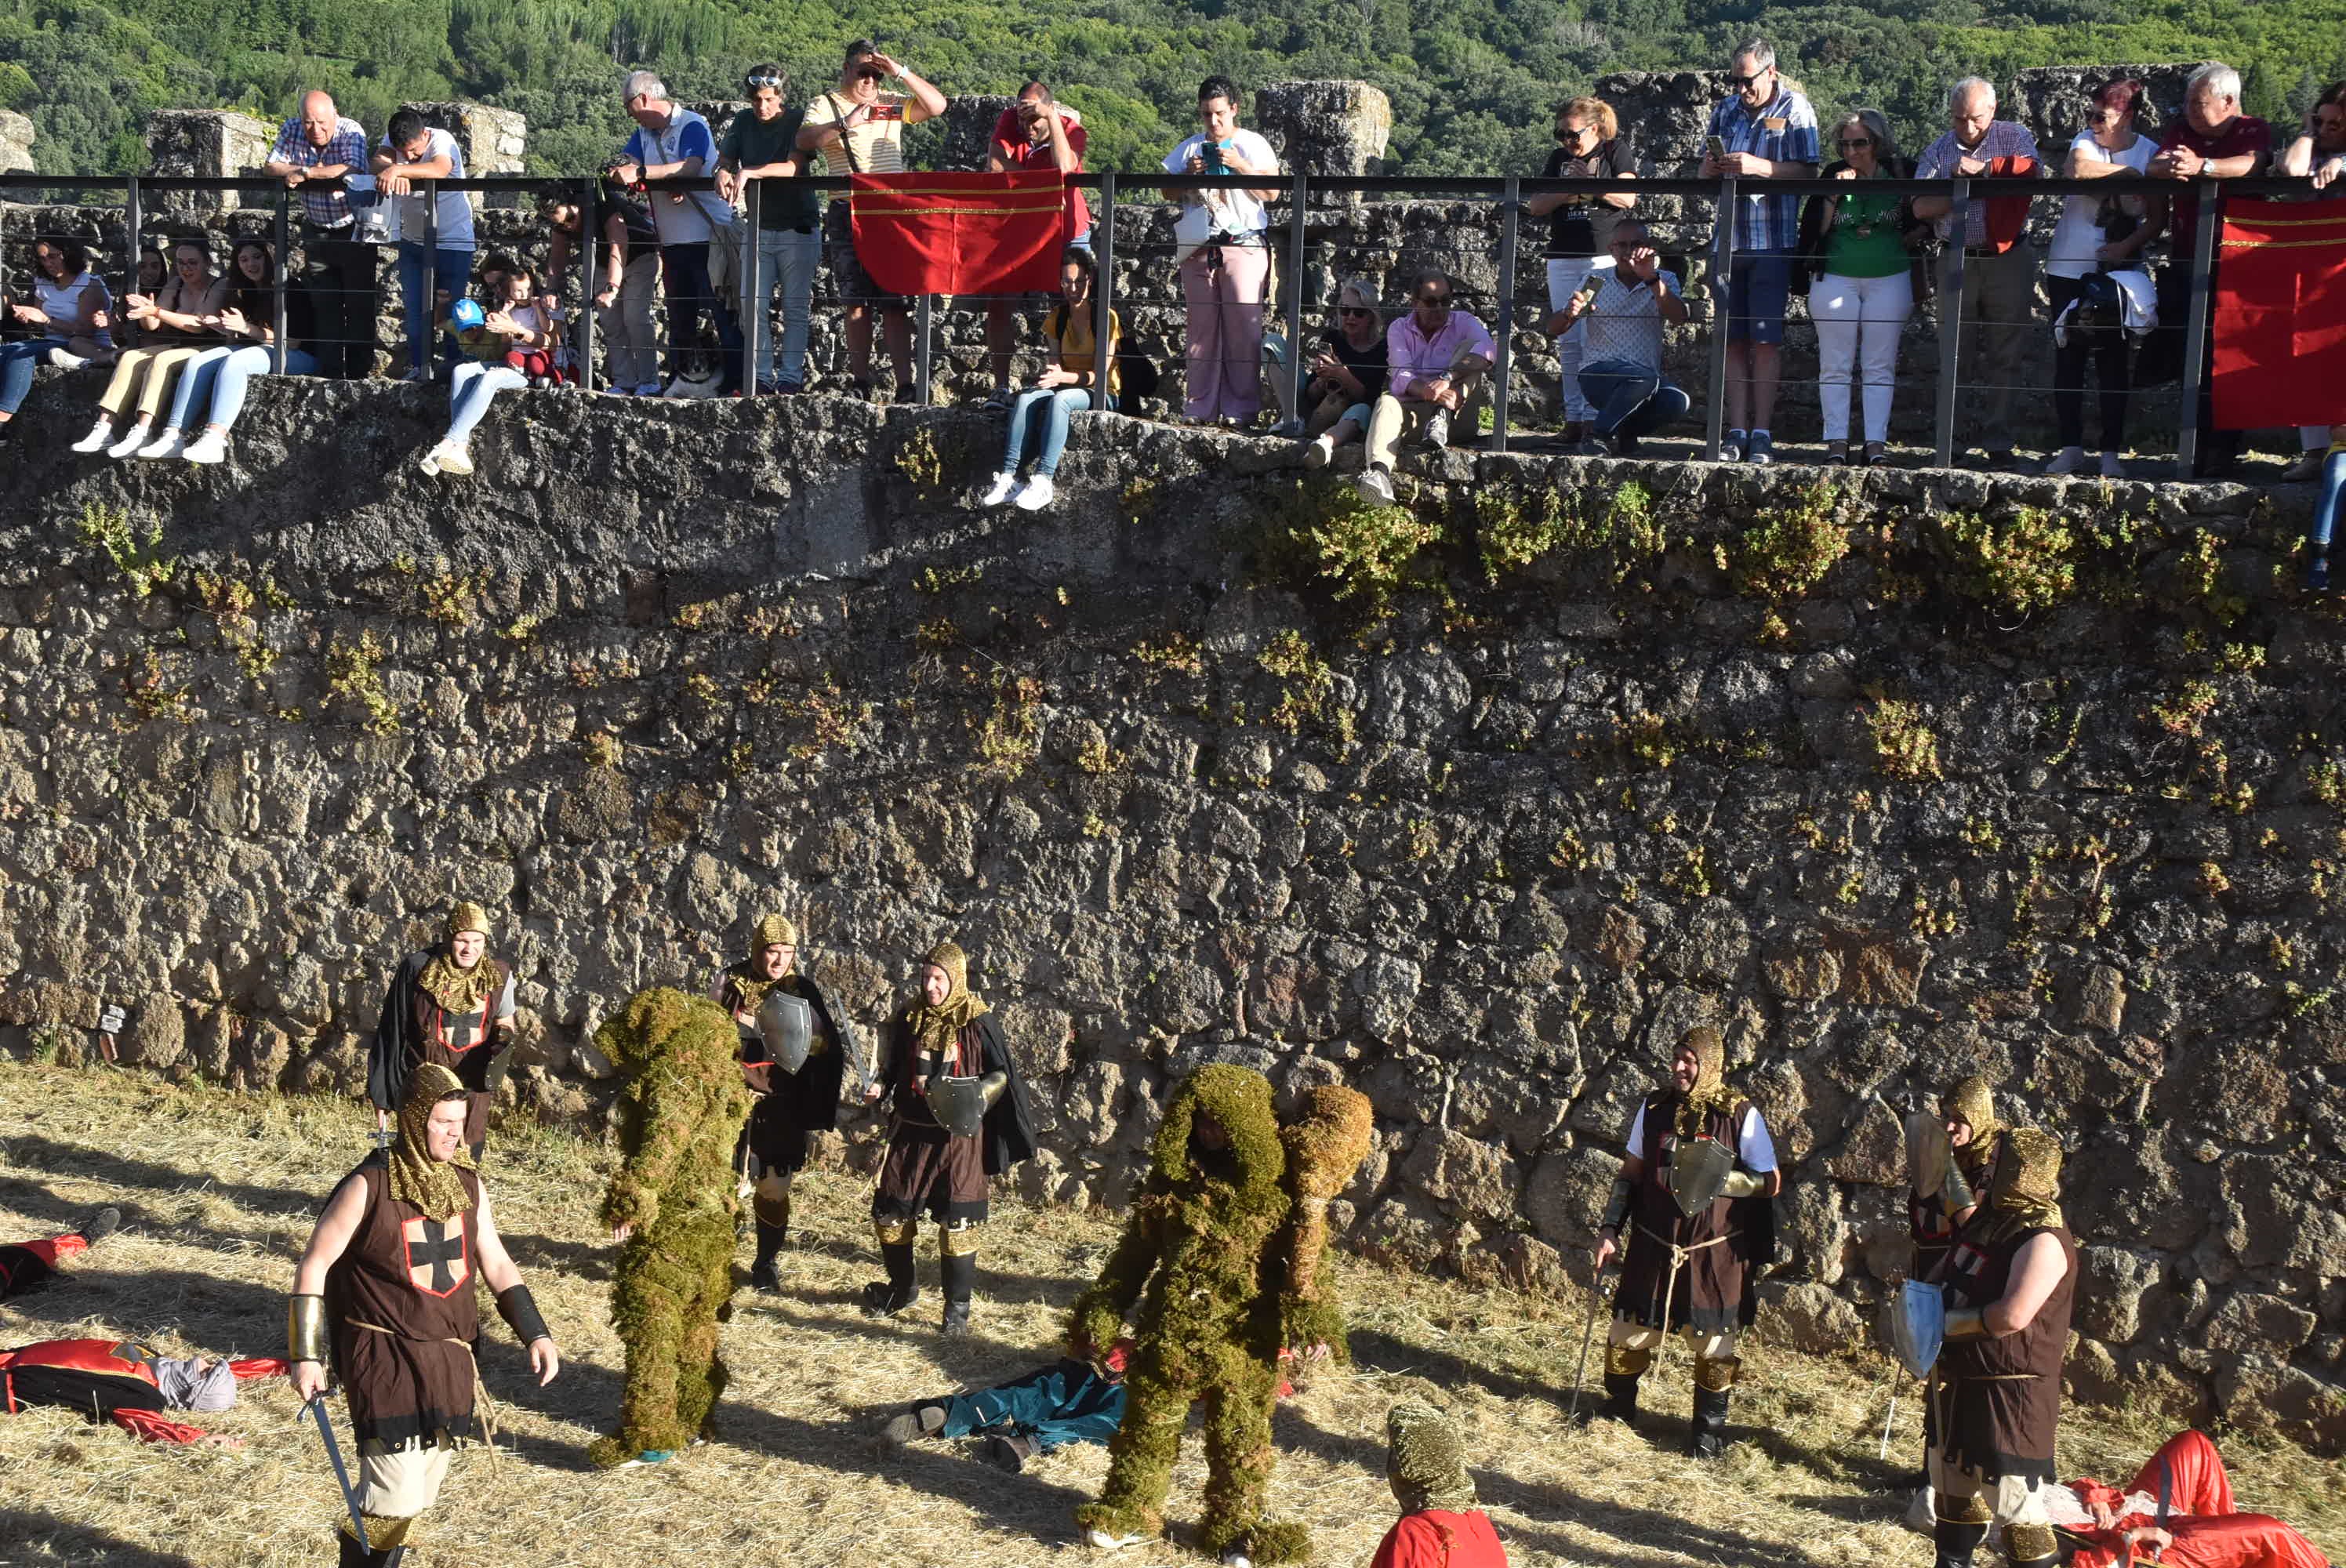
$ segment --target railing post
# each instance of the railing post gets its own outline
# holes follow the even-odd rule
[[[1300,418],[1306,417],[1300,402],[1304,382],[1303,361],[1302,280],[1305,253],[1305,220],[1308,198],[1308,176],[1300,167],[1292,176],[1286,278],[1280,293],[1288,325],[1289,350],[1280,372],[1287,380],[1286,405]]]
[[[1512,343],[1520,206],[1519,178],[1512,173],[1505,178],[1499,249],[1494,362],[1492,368],[1494,425],[1488,451],[1505,453],[1509,426]]]
[[[591,177],[582,180],[579,193],[581,303],[578,344],[577,382],[583,392],[595,392],[595,353],[597,305],[596,282],[597,260],[601,240],[594,220],[600,196],[599,183]],[[623,280],[620,276],[607,280],[616,290]]]
[[[137,292],[141,247],[143,215],[140,183],[138,176],[129,176],[125,180],[125,223],[127,255],[126,259],[127,271],[123,293]]]
[[[915,349],[916,373],[915,382],[918,398],[923,407],[933,404],[932,379],[933,343],[933,295],[923,293],[917,297],[915,314],[916,337]]]
[[[749,179],[746,204],[746,233],[743,261],[744,291],[742,300],[743,310],[746,395],[754,397],[758,391],[761,344],[768,333],[769,324],[764,293],[760,289],[762,179]]]
[[[1721,176],[1712,260],[1712,287],[1717,305],[1709,350],[1708,399],[1704,461],[1719,462],[1725,429],[1728,339],[1730,331],[1731,290],[1729,283],[1734,257],[1734,231],[1738,215],[1737,177],[1731,175]]]
[[[288,270],[290,266],[290,216],[291,190],[280,180],[276,186],[272,223],[274,289],[273,293],[273,313],[272,374],[285,374],[289,324],[288,294]]]
[[[1092,406],[1096,412],[1107,409],[1114,363],[1107,356],[1114,308],[1114,238],[1117,201],[1117,176],[1112,170],[1100,175],[1099,199],[1094,213],[1093,244],[1096,260],[1093,304],[1094,311],[1095,371]]]
[[[1970,179],[1956,178],[1951,194],[1949,221],[1953,237],[1944,254],[1948,260],[1939,282],[1939,360],[1934,412],[1934,467],[1946,468],[1954,464],[1957,400],[1959,396],[1964,281],[1965,277]]]
[[[441,335],[436,330],[438,224],[436,181],[423,181],[424,227],[422,264],[423,307],[421,346],[423,351],[421,368],[428,380],[441,354]],[[417,345],[411,345],[411,357],[414,354]],[[492,301],[499,309],[503,301]]]
[[[2194,475],[2198,453],[2200,392],[2207,372],[2207,350],[2212,300],[2212,273],[2220,214],[2221,187],[2217,181],[2201,177],[2192,181],[2199,193],[2191,265],[2189,306],[2181,379],[2177,478],[2188,482]]]

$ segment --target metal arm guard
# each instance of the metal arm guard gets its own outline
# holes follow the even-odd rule
[[[1724,1196],[1731,1199],[1739,1199],[1760,1196],[1767,1191],[1768,1180],[1765,1175],[1739,1168],[1728,1176],[1724,1188]]]
[[[981,1082],[981,1091],[984,1106],[989,1111],[995,1105],[1006,1089],[1008,1079],[1007,1072],[995,1072],[983,1075]]]
[[[1947,1341],[1989,1338],[1993,1336],[1984,1320],[1984,1309],[1979,1308],[1952,1308],[1946,1312],[1943,1334]]]
[[[515,1285],[498,1294],[496,1303],[499,1315],[515,1332],[520,1343],[526,1347],[541,1338],[552,1339],[550,1330],[536,1306],[530,1292],[525,1285]]]
[[[1952,1164],[1941,1186],[1940,1196],[1941,1207],[1950,1217],[1975,1206],[1977,1201],[1959,1164]]]
[[[290,1297],[288,1309],[288,1359],[296,1362],[306,1360],[325,1364],[329,1359],[326,1311],[324,1297],[302,1294]]]
[[[1617,1176],[1613,1184],[1606,1207],[1600,1218],[1600,1229],[1618,1233],[1627,1218],[1632,1202],[1633,1187],[1627,1176]]]

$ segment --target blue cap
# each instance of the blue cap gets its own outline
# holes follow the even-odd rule
[[[449,312],[449,319],[453,326],[459,330],[468,330],[481,327],[485,321],[485,314],[479,301],[470,298],[463,298],[454,302]]]

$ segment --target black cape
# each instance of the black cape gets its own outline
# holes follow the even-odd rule
[[[983,1045],[980,1075],[998,1071],[1007,1074],[1006,1090],[985,1115],[982,1136],[985,1175],[995,1177],[1034,1156],[1037,1146],[1030,1095],[1022,1074],[1002,1038],[994,1012],[988,1011],[974,1021]],[[892,1104],[914,1057],[909,1018],[901,1009],[891,1021],[886,1058],[879,1069],[882,1105]]]
[[[419,1028],[415,998],[419,978],[433,960],[447,952],[444,942],[409,953],[397,969],[387,991],[369,1056],[368,1095],[372,1105],[395,1115],[404,1104],[413,1070],[426,1058],[426,1047]],[[509,1035],[504,1043],[490,1039],[478,1047],[482,1063],[470,1073],[457,1068],[459,1077],[478,1092],[495,1093],[510,1049]],[[514,979],[512,965],[485,952],[481,962],[496,962],[504,975],[484,1004],[483,1030],[494,1036],[499,1031],[495,1013],[504,986]]]

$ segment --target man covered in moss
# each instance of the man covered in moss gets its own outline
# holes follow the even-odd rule
[[[723,1007],[668,987],[639,992],[623,1013],[597,1031],[597,1046],[631,1076],[620,1100],[622,1166],[607,1188],[601,1216],[622,1247],[613,1288],[613,1319],[627,1352],[620,1431],[590,1445],[589,1459],[601,1467],[660,1463],[705,1431],[727,1377],[718,1355],[718,1332],[731,1294],[737,1207],[730,1161],[750,1107],[750,1095],[736,1064],[737,1027]]]
[[[1264,1519],[1272,1461],[1270,1423],[1283,1339],[1291,1339],[1300,1359],[1318,1359],[1342,1349],[1341,1320],[1321,1263],[1325,1229],[1298,1223],[1297,1188],[1290,1186],[1290,1147],[1318,1161],[1362,1158],[1365,1145],[1344,1135],[1366,1127],[1365,1116],[1344,1115],[1291,1145],[1283,1140],[1268,1079],[1234,1064],[1201,1066],[1177,1092],[1153,1143],[1154,1163],[1121,1239],[1096,1284],[1075,1303],[1068,1328],[1071,1353],[1086,1359],[1117,1338],[1126,1314],[1137,1305],[1137,1351],[1127,1370],[1127,1414],[1110,1445],[1110,1470],[1100,1501],[1078,1508],[1076,1521],[1092,1545],[1118,1548],[1163,1532],[1162,1507],[1190,1405],[1205,1404],[1208,1476],[1201,1544],[1229,1565],[1300,1561],[1310,1549],[1301,1525]],[[1303,1191],[1334,1191],[1316,1168]],[[1299,1260],[1307,1258],[1310,1290],[1298,1292]]]

